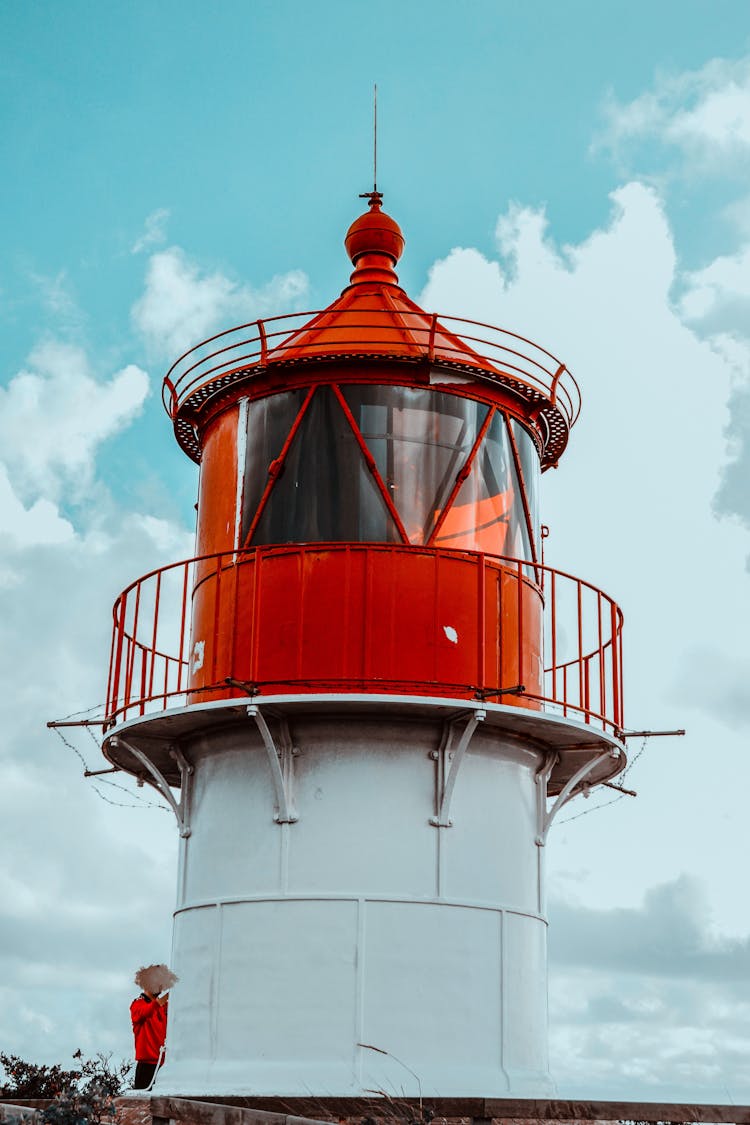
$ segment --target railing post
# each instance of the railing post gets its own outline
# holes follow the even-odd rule
[[[186,561],[183,568],[183,583],[180,634],[180,645],[178,663],[177,689],[178,694],[182,689],[182,678],[184,663],[184,654],[186,623],[186,613],[188,582],[188,572],[189,562]]]
[[[599,698],[600,713],[606,721],[606,686],[605,665],[603,647],[602,624],[602,593],[598,589],[597,596],[598,649],[599,671]]]
[[[557,703],[557,643],[556,620],[556,572],[552,569],[551,574],[550,588],[551,590],[551,637],[552,659],[552,699]]]
[[[231,622],[231,636],[229,676],[233,679],[237,678],[236,659],[236,650],[239,608],[239,580],[241,561],[240,553],[234,553],[232,557],[232,564],[234,572],[234,578],[230,612]]]
[[[158,570],[156,578],[156,586],[151,651],[151,665],[149,679],[148,690],[149,698],[152,696],[154,679],[157,644],[159,611],[160,605],[161,583],[162,572]]]
[[[216,681],[217,653],[220,634],[221,600],[221,585],[222,563],[224,555],[219,555],[216,561],[216,587],[214,603],[214,624],[212,644],[212,649],[211,672],[209,683],[214,685]]]
[[[619,714],[617,720],[617,725],[621,730],[624,725],[623,678],[622,643],[622,635],[623,617],[618,608],[618,645],[619,659],[618,663],[619,681]]]
[[[577,580],[577,608],[578,630],[578,658],[579,678],[579,707],[584,708],[584,665],[583,642],[583,622],[582,599],[582,586],[580,580]]]
[[[174,421],[179,404],[176,389],[174,385],[167,375],[163,382],[169,393],[169,402],[168,413],[171,420]]]
[[[115,717],[117,713],[122,665],[124,634],[124,626],[127,598],[127,593],[123,601],[122,594],[116,604],[116,611],[119,607],[119,617],[115,618],[117,625],[117,636],[114,668],[111,679],[110,704],[108,711],[108,716]]]
[[[553,378],[550,390],[550,399],[553,406],[556,406],[558,384],[561,377],[566,370],[565,364],[560,364]]]
[[[523,599],[523,578],[522,561],[518,559],[517,568],[517,588],[518,592],[517,615],[518,644],[517,661],[517,683],[524,683],[523,659],[524,645],[524,638],[523,634],[524,626]]]
[[[477,560],[478,580],[478,604],[477,608],[478,628],[477,675],[477,686],[481,692],[486,686],[486,670],[485,666],[486,658],[485,650],[486,616],[485,577],[485,557],[482,552]]]
[[[620,671],[619,648],[619,642],[617,624],[617,608],[612,601],[611,606],[611,635],[612,657],[613,701],[614,720],[617,727],[622,728]]]
[[[430,362],[434,361],[436,327],[437,321],[437,313],[432,313],[428,342],[428,361]]]
[[[257,322],[261,347],[260,358],[260,365],[265,367],[267,360],[267,353],[268,355],[266,328],[263,320],[259,319]]]
[[[140,644],[141,667],[140,690],[139,713],[142,717],[145,713],[146,683],[147,677],[149,657],[153,660],[153,653],[144,645]]]
[[[137,644],[137,635],[139,616],[141,589],[142,582],[139,580],[136,587],[136,595],[132,630],[132,634],[129,640],[129,646],[128,661],[126,669],[126,690],[123,713],[123,717],[127,719],[127,714],[130,704],[132,692],[132,686]]]

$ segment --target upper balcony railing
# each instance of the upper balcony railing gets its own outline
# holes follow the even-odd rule
[[[163,567],[133,582],[116,600],[106,711],[107,726],[172,708],[247,694],[385,693],[485,699],[572,718],[618,736],[623,727],[622,688],[622,612],[610,597],[587,582],[541,564],[476,553],[380,544],[289,544],[200,557]]]
[[[310,322],[330,314],[330,310],[303,312],[257,320],[214,335],[181,355],[164,378],[162,395],[165,408],[174,422],[184,408],[197,409],[208,399],[230,387],[235,382],[278,363],[336,359],[355,356],[384,358],[410,363],[426,362],[470,370],[479,378],[503,385],[547,416],[553,445],[570,430],[580,413],[581,399],[578,384],[562,362],[541,346],[513,332],[463,318],[431,314],[410,314],[397,320],[385,318],[381,307],[336,310],[336,320],[306,332]]]

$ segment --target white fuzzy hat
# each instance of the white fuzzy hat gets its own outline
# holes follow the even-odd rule
[[[177,976],[170,970],[166,964],[153,964],[139,969],[135,974],[134,981],[137,986],[150,995],[157,995],[172,988],[178,980]]]

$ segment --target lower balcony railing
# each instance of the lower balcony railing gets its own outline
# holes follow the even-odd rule
[[[389,693],[483,699],[533,710],[557,713],[616,734],[622,729],[622,613],[612,599],[591,584],[542,564],[479,553],[379,544],[331,543],[263,547],[190,559],[155,570],[131,584],[116,600],[107,699],[107,726],[171,708],[250,695],[342,693]]]

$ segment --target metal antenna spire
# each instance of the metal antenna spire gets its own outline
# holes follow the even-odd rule
[[[377,193],[377,83],[374,84],[373,109],[373,192]]]
[[[371,205],[378,203],[382,200],[382,193],[377,190],[377,85],[375,82],[373,96],[373,191],[365,193],[360,193],[359,197],[369,199]]]

